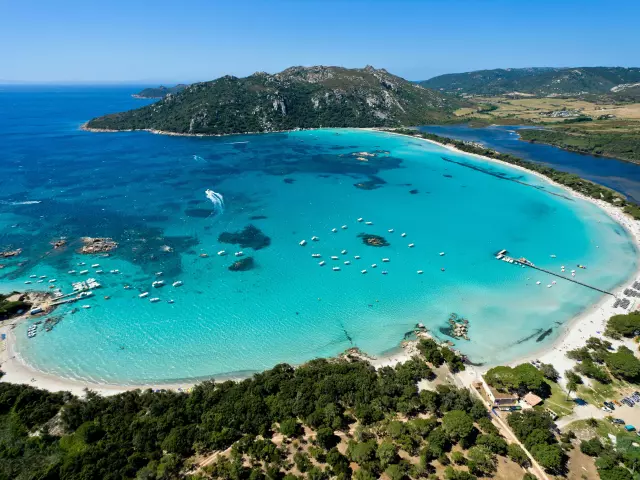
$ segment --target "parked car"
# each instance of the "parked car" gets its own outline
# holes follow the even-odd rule
[[[601,410],[608,413],[612,413],[612,410],[605,406],[604,406],[600,408],[602,409]]]
[[[634,426],[632,425],[627,425],[626,424],[625,429],[630,432],[632,431],[635,431],[636,430]]]
[[[615,406],[612,402],[608,401],[605,401],[604,404],[607,407],[612,410],[615,410]]]
[[[584,400],[580,398],[576,398],[573,400],[577,405],[582,406],[589,404]]]
[[[615,405],[617,406],[621,406],[621,403],[617,400],[612,400]]]
[[[624,425],[626,422],[623,420],[619,418],[615,418],[611,419],[612,423],[619,425]]]

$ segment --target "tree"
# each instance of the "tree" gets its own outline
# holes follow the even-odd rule
[[[444,472],[444,476],[445,480],[476,480],[475,476],[468,472],[463,470],[456,470],[452,467],[447,467]]]
[[[279,429],[281,434],[287,437],[295,438],[302,435],[303,431],[301,424],[294,418],[289,418],[284,420],[280,423],[280,427]]]
[[[442,420],[442,427],[452,441],[458,441],[468,436],[472,432],[474,427],[472,418],[466,412],[459,410],[453,410],[445,414]]]
[[[317,466],[313,466],[308,470],[307,475],[306,479],[310,480],[327,480],[329,479],[329,475],[318,467]]]
[[[467,455],[469,470],[472,474],[480,476],[489,476],[497,470],[497,461],[496,457],[489,449],[481,445],[470,448]]]
[[[528,472],[523,475],[522,480],[538,480],[538,477]]]
[[[477,437],[476,444],[484,446],[493,453],[498,455],[502,455],[506,454],[507,450],[507,443],[505,439],[498,435],[494,434],[484,434]]]
[[[525,452],[519,445],[513,443],[508,445],[507,450],[508,457],[513,461],[519,465],[523,467],[528,467],[530,464],[530,460],[528,456]]]
[[[624,346],[620,346],[616,352],[608,354],[605,358],[605,362],[611,373],[616,377],[635,383],[640,380],[640,361],[628,347]]]
[[[385,473],[390,480],[403,480],[406,476],[406,470],[402,464],[391,464],[385,469]]]
[[[553,381],[553,382],[557,382],[558,378],[559,378],[559,374],[555,368],[552,364],[546,364],[542,363],[540,367],[540,370],[544,376],[546,378]]]
[[[451,460],[457,465],[462,465],[466,464],[467,460],[463,453],[459,451],[455,451],[451,453]]]
[[[552,472],[559,472],[562,468],[564,464],[564,455],[559,445],[555,444],[536,444],[531,448],[531,452],[534,457],[543,468]]]
[[[636,312],[632,312],[628,314],[614,315],[608,320],[605,335],[615,338],[619,338],[620,336],[629,337],[637,335],[640,330],[640,313]]]
[[[579,385],[575,382],[576,381],[572,379],[567,381],[567,395],[566,399],[569,400],[570,398],[570,394],[573,392],[575,392],[578,386]]]
[[[595,437],[589,440],[585,440],[581,442],[580,447],[581,452],[585,454],[590,456],[595,457],[599,456],[602,452],[604,447],[598,438]]]
[[[317,430],[316,435],[316,440],[317,444],[326,450],[328,450],[335,446],[339,441],[339,437],[337,437],[332,429],[327,427],[324,427]]]
[[[397,463],[398,459],[396,446],[392,442],[385,440],[378,445],[377,451],[376,455],[380,462],[381,469],[385,469],[392,464]]]
[[[293,459],[295,464],[298,470],[303,473],[307,471],[311,468],[312,464],[307,453],[301,452],[295,452]]]

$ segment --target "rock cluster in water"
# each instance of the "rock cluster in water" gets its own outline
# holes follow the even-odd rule
[[[85,254],[91,254],[107,252],[117,248],[118,244],[113,239],[105,237],[82,237],[83,246],[80,250],[80,253]]]
[[[239,232],[224,232],[219,235],[218,241],[222,243],[237,244],[244,248],[253,248],[255,251],[269,246],[271,241],[269,237],[256,227],[252,225],[249,225]]]
[[[378,235],[362,233],[357,236],[362,239],[364,244],[369,246],[378,247],[385,247],[390,245],[384,237]]]
[[[255,265],[255,263],[252,257],[248,257],[238,260],[228,267],[228,270],[233,271],[247,271],[253,269]]]
[[[469,341],[468,332],[468,320],[460,317],[457,314],[453,313],[450,316],[448,321],[450,326],[450,334],[455,338],[461,338]]]
[[[18,248],[20,249],[13,250],[9,250],[0,252],[0,257],[3,258],[8,258],[20,255],[21,252],[22,254],[22,249]]]

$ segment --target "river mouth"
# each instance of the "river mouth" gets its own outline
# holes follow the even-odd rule
[[[26,363],[46,373],[86,381],[114,384],[154,384],[268,369],[281,361],[297,365],[313,358],[333,356],[353,346],[375,356],[396,348],[407,332],[420,322],[443,339],[450,339],[476,363],[499,363],[535,350],[557,338],[562,326],[601,296],[561,280],[547,289],[553,278],[495,260],[494,253],[504,248],[552,271],[584,265],[577,273],[579,280],[610,290],[636,271],[636,248],[625,230],[593,204],[566,197],[566,192],[528,173],[468,156],[416,139],[369,131],[336,129],[223,138],[167,137],[145,133],[90,134],[65,126],[46,134],[34,126],[30,144],[2,136],[2,146],[16,161],[0,166],[2,177],[14,180],[2,199],[8,202],[36,200],[41,203],[0,205],[2,244],[24,247],[20,260],[0,270],[1,289],[45,288],[51,279],[63,292],[70,292],[72,283],[90,276],[102,283],[91,298],[59,308],[54,314],[64,316],[50,331],[40,330],[34,338],[27,337],[28,321],[15,330],[17,352]],[[109,236],[120,243],[108,258],[78,255],[74,240],[82,236]],[[469,341],[451,339],[441,332],[452,312],[469,319]],[[225,209],[215,209],[205,190],[222,194]],[[252,258],[250,269],[229,269],[239,258]],[[70,247],[55,251],[49,242],[64,236]],[[384,238],[383,246],[365,245],[366,235]],[[151,283],[160,279],[166,283],[156,289]],[[542,332],[553,330],[538,342]]]

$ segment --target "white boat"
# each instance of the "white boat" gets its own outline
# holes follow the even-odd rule
[[[174,303],[174,300],[171,299],[167,301],[167,303],[172,304]]]
[[[373,222],[369,221],[365,222],[366,225],[373,225]]]
[[[348,261],[344,261],[344,265],[350,265],[351,263],[351,262],[347,260]]]
[[[98,264],[92,264],[91,267],[94,268],[98,268],[101,266]]]
[[[357,260],[361,258],[359,255],[355,255],[354,258],[355,259]]]
[[[445,252],[440,252],[439,254],[440,256],[444,256],[445,254]]]
[[[341,229],[342,227],[342,229],[346,229],[349,227],[346,225],[342,225]]]
[[[337,256],[331,256],[331,259],[334,260],[338,260],[339,257]]]
[[[407,234],[405,233],[401,233],[401,237],[406,237]]]
[[[551,254],[550,257],[552,258],[556,258],[556,255],[555,254]]]
[[[572,276],[575,277],[575,273],[571,273]]]
[[[313,241],[318,241],[319,239],[320,238],[316,236],[312,236],[311,239]]]
[[[37,278],[37,275],[30,275],[30,278]]]
[[[160,280],[152,282],[152,287],[157,288],[164,286],[165,282],[163,280]]]
[[[29,281],[25,281],[24,284],[30,284],[33,282]]]
[[[382,258],[382,262],[388,262],[390,261],[389,258]]]
[[[553,285],[549,284],[548,283],[547,288],[551,288],[552,286]]]
[[[43,283],[43,280],[38,280],[37,283]]]
[[[412,248],[416,245],[414,243],[410,243],[408,246],[410,248]]]
[[[45,275],[43,275],[38,278],[42,279],[46,279],[48,277]]]
[[[388,229],[389,234],[390,233],[393,233],[394,231],[394,229]]]
[[[89,305],[83,305],[82,308],[87,309],[91,308],[91,306]]]
[[[156,297],[154,297],[148,300],[152,303],[155,303],[160,301],[160,298]]]
[[[144,298],[148,296],[149,294],[149,292],[144,292],[140,294],[139,293],[139,298]]]
[[[347,250],[342,250],[341,253],[343,255],[347,254]]]
[[[334,233],[336,233],[338,231],[337,228],[333,228],[331,231]]]
[[[335,271],[340,271],[340,267],[336,267],[338,266],[332,268],[334,272]]]
[[[320,258],[321,256],[321,254],[315,253],[313,253],[312,256],[314,258]]]
[[[68,274],[75,274],[76,272],[76,270],[72,270],[68,271]]]
[[[115,270],[110,270],[110,273],[113,274],[118,274],[121,272],[117,269],[113,269]]]
[[[366,274],[368,272],[366,271],[368,270],[365,269],[361,270],[361,272],[362,274]]]
[[[183,285],[183,282],[181,281],[177,281],[173,282],[172,286],[174,287],[178,287]]]
[[[86,274],[90,271],[88,270],[84,270],[80,271],[81,276],[83,274]]]
[[[324,266],[326,262],[325,261],[321,261],[320,263],[319,261],[319,266]]]
[[[387,275],[388,273],[388,271],[384,270],[381,272],[383,275]]]
[[[217,254],[219,256],[224,256],[226,255],[226,251],[224,250],[220,250],[222,251],[218,251]]]
[[[307,244],[306,240],[303,240],[299,242],[300,247],[301,246],[305,246]]]
[[[103,273],[103,270],[102,269],[96,270],[95,274],[96,273],[99,274]]]
[[[155,275],[158,276],[162,276],[163,274],[163,272],[159,271],[161,272],[156,272]]]
[[[244,255],[243,251],[238,251],[240,252],[236,252],[234,255],[237,257],[240,257]]]
[[[558,283],[554,280],[553,282],[552,280],[552,284],[556,285],[554,284]]]
[[[361,218],[360,216],[357,220],[358,222],[362,222],[363,220],[362,216]]]
[[[371,268],[376,268],[377,267],[377,263],[376,265],[375,263],[371,265]]]
[[[423,274],[423,270],[419,270],[418,269],[417,274]]]
[[[87,264],[84,262],[80,262],[76,265],[81,266],[83,266]]]
[[[49,283],[53,283],[56,282],[56,279],[51,279],[50,278]]]

